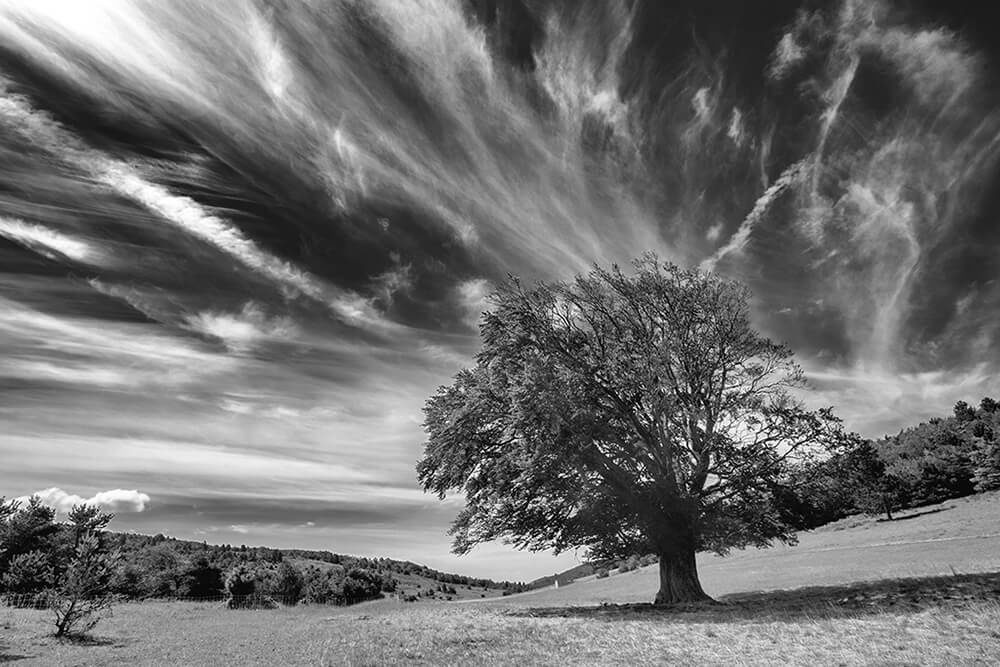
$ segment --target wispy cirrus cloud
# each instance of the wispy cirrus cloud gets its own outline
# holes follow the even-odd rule
[[[52,259],[63,257],[73,261],[89,263],[102,263],[103,253],[85,241],[71,237],[43,226],[27,223],[21,220],[0,217],[0,236],[4,237],[24,245]]]
[[[140,488],[158,501],[118,519],[126,528],[194,534],[247,528],[255,541],[414,557],[465,569],[447,555],[446,526],[457,508],[422,496],[412,470],[422,448],[421,409],[424,399],[474,357],[478,322],[492,287],[512,272],[525,280],[557,279],[649,251],[746,280],[754,290],[755,323],[793,348],[815,380],[810,401],[834,404],[849,426],[874,435],[993,391],[1000,340],[992,316],[1000,303],[1000,244],[990,192],[1000,140],[993,76],[997,55],[968,39],[963,22],[897,11],[891,2],[777,3],[765,13],[736,1],[711,12],[654,2],[512,3],[519,25],[451,0],[291,3],[264,11],[257,4],[96,0],[83,7],[52,0],[0,0],[0,325],[0,460],[18,460],[17,470],[0,468],[0,481],[19,495],[46,488]],[[514,575],[519,559],[500,549],[481,560]]]

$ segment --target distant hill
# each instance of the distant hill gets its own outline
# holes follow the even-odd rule
[[[558,578],[559,585],[562,586],[569,584],[582,577],[593,575],[597,569],[597,564],[589,563],[583,563],[565,571],[536,579],[527,584],[527,589],[532,590],[553,586]]]
[[[288,563],[305,575],[307,587],[311,578],[341,581],[352,572],[363,572],[383,593],[414,601],[427,599],[448,600],[495,597],[528,590],[524,583],[479,578],[439,571],[418,563],[386,558],[373,558],[342,554],[324,550],[282,549],[241,545],[216,545],[158,535],[149,535],[107,531],[104,535],[110,546],[120,551],[126,564],[122,593],[131,597],[183,597],[193,595],[189,586],[192,568],[209,568],[219,573],[220,582],[237,569],[249,570],[262,582],[274,579],[281,564]]]

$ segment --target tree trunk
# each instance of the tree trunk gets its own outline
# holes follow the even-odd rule
[[[694,545],[684,548],[671,550],[667,552],[659,554],[660,589],[653,604],[660,605],[706,601],[712,600],[703,590],[699,580],[695,555]]]

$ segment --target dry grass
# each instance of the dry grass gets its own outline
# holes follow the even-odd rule
[[[992,492],[901,513],[899,521],[887,522],[869,517],[853,517],[843,522],[800,534],[799,544],[795,546],[778,545],[766,550],[734,551],[725,558],[703,553],[697,559],[704,589],[714,598],[743,592],[834,585],[863,581],[1000,571],[1000,492]],[[637,603],[650,601],[658,586],[658,571],[655,565],[597,580],[592,576],[557,589],[549,588],[505,598],[515,605],[599,605],[605,603]]]
[[[51,637],[51,620],[45,612],[0,609],[0,660],[27,665],[187,665],[300,664],[323,665],[440,664],[800,664],[845,665],[890,664],[962,665],[1000,663],[1000,538],[996,518],[1000,513],[1000,493],[952,502],[891,524],[868,519],[804,535],[799,547],[739,553],[727,559],[708,558],[700,560],[706,589],[725,604],[684,609],[658,609],[645,604],[656,588],[655,568],[504,598],[459,603],[378,601],[348,608],[294,608],[269,611],[231,611],[209,603],[150,603],[123,605],[97,628],[97,635],[89,643],[60,642]],[[952,571],[993,573],[952,576]]]
[[[512,611],[488,606],[374,604],[333,613],[326,609],[287,609],[269,612],[232,612],[209,605],[174,603],[132,605],[119,611],[89,644],[59,642],[45,635],[45,627],[32,623],[20,624],[0,641],[0,660],[23,660],[22,664],[154,665],[281,664],[348,665],[421,664],[648,664],[652,663],[713,664],[994,664],[1000,653],[1000,603],[984,600],[958,600],[942,607],[931,600],[921,608],[853,607],[838,608],[835,600],[823,601],[813,596],[807,604],[770,609],[752,603],[673,611],[633,607],[561,609],[559,614],[537,610]]]

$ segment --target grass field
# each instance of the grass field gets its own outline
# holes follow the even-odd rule
[[[699,608],[662,610],[644,604],[655,592],[655,567],[504,598],[455,603],[379,601],[347,608],[293,608],[270,611],[230,611],[213,604],[153,603],[122,605],[98,627],[95,638],[85,643],[58,642],[50,636],[45,612],[0,609],[0,660],[26,665],[175,664],[565,664],[694,663],[705,664],[916,664],[951,665],[1000,664],[1000,495],[994,494],[915,511],[893,523],[856,519],[803,535],[799,546],[700,559],[706,588],[725,604]]]
[[[945,502],[940,504],[900,513],[897,521],[887,522],[869,517],[852,517],[800,535],[797,546],[778,545],[766,550],[735,551],[724,557],[701,553],[698,559],[700,576],[706,592],[715,597],[741,592],[773,590],[907,577],[1000,571],[1000,493],[995,492]],[[557,589],[546,588],[505,598],[506,602],[519,605],[598,605],[604,603],[650,602],[658,586],[658,567],[654,565],[599,580],[591,576]]]

